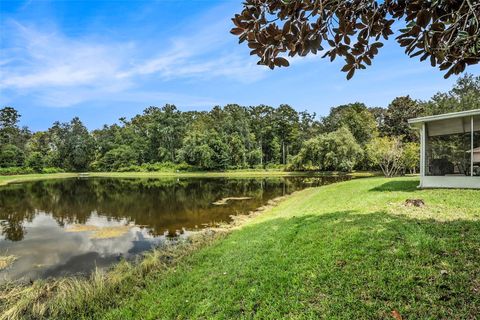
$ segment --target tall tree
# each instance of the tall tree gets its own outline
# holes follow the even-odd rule
[[[48,132],[51,137],[52,147],[54,154],[52,161],[53,165],[72,171],[83,171],[89,169],[90,165],[94,158],[95,149],[94,140],[87,129],[77,116],[68,123],[61,123],[57,122],[50,128]]]
[[[16,109],[8,106],[0,109],[0,144],[13,144],[16,136],[19,132],[18,124],[20,117],[20,115]]]
[[[363,153],[361,148],[351,133],[345,126],[335,131],[323,134],[317,137],[307,140],[303,145],[299,153],[293,158],[293,168],[304,170],[322,170],[343,171],[348,172],[352,170],[358,162],[362,159]]]
[[[273,159],[274,162],[277,156],[272,148],[271,143],[274,136],[273,116],[274,112],[274,108],[264,105],[255,106],[249,107],[249,116],[251,120],[251,129],[255,139],[257,141],[258,147],[261,153],[260,160],[261,164],[265,164]]]
[[[273,119],[276,133],[280,140],[282,151],[282,163],[285,164],[287,163],[287,159],[289,152],[289,148],[293,142],[297,137],[299,133],[299,119],[298,112],[290,106],[285,104],[282,104],[275,110]]]
[[[436,94],[427,102],[423,103],[423,107],[426,115],[433,115],[446,113],[450,112],[470,110],[479,108],[480,94],[480,76],[474,76],[470,74],[467,74],[457,80],[455,85],[449,92],[443,93],[440,92]]]
[[[335,131],[346,126],[360,144],[364,145],[370,141],[377,133],[377,128],[376,123],[372,115],[364,104],[359,102],[351,104],[338,106],[331,109],[329,115],[323,118],[322,120],[324,128],[327,132]]]
[[[389,105],[387,109],[383,125],[379,128],[384,136],[395,136],[402,137],[402,140],[406,142],[418,141],[418,132],[408,124],[408,119],[415,118],[424,114],[423,105],[407,96],[395,98]]]
[[[377,128],[381,128],[384,124],[387,111],[385,108],[381,107],[372,107],[367,109],[369,110],[375,120]]]

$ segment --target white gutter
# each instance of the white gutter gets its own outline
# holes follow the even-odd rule
[[[473,109],[475,110],[470,110],[466,111],[450,113],[446,114],[430,116],[422,117],[411,119],[408,120],[408,123],[413,124],[429,122],[441,120],[442,120],[465,117],[471,117],[475,116],[480,115],[480,109]]]

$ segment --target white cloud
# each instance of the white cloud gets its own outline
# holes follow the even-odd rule
[[[241,82],[252,82],[263,78],[268,70],[256,65],[255,60],[242,52],[235,53],[230,50],[235,40],[229,33],[225,21],[210,23],[205,27],[200,27],[202,20],[196,25],[186,26],[181,35],[162,40],[155,44],[154,49],[144,50],[144,44],[136,41],[120,42],[91,37],[75,38],[66,36],[57,30],[47,31],[13,22],[9,22],[9,44],[3,46],[0,58],[0,89],[5,96],[7,91],[12,95],[34,95],[38,101],[51,106],[66,107],[88,101],[96,101],[108,99],[128,100],[143,97],[147,103],[156,98],[172,96],[179,97],[165,92],[160,93],[142,89],[143,84],[153,81],[169,84],[176,80],[184,80],[200,81],[218,78]],[[210,102],[214,100],[203,97],[190,97],[186,94],[179,98],[188,105],[194,105],[200,101]]]
[[[68,38],[56,32],[42,32],[16,23],[14,29],[16,39],[14,43],[15,47],[6,49],[7,62],[2,67],[2,76],[0,80],[0,86],[7,88],[35,88],[52,86],[63,87],[81,85],[87,85],[99,80],[103,83],[107,80],[112,80],[116,78],[118,73],[124,66],[125,57],[132,48],[132,44],[101,44],[83,39],[76,40]]]

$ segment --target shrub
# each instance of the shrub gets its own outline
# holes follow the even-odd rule
[[[131,166],[121,167],[116,171],[121,172],[141,172],[143,171],[141,167],[137,165],[129,165]]]
[[[172,162],[165,162],[161,163],[145,163],[141,165],[133,165],[121,167],[116,171],[123,172],[165,172],[188,171],[195,171],[199,169],[186,163],[176,164]]]
[[[135,152],[131,147],[127,146],[119,146],[119,147],[112,149],[107,152],[97,161],[92,165],[95,170],[116,171],[120,168],[128,167],[137,163],[137,156]]]
[[[16,146],[11,144],[7,144],[1,147],[0,148],[0,167],[19,167],[23,165],[24,164],[25,156],[23,150],[22,150]]]
[[[8,167],[6,168],[0,168],[0,175],[12,175],[27,174],[31,174],[36,172],[31,168],[27,167]]]
[[[45,174],[58,173],[65,172],[64,170],[60,168],[52,167],[43,168],[39,171],[35,170],[34,168],[28,167],[8,167],[6,168],[0,168],[0,175],[15,175],[26,174],[41,173]]]
[[[42,154],[39,152],[33,152],[31,153],[30,153],[26,160],[26,166],[31,168],[36,172],[41,172],[44,165],[44,160]]]
[[[40,171],[43,173],[46,174],[57,173],[61,173],[66,171],[61,168],[55,167],[46,167],[48,168],[44,168]]]

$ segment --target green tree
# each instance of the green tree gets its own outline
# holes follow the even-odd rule
[[[175,161],[178,151],[181,147],[185,127],[181,112],[174,105],[166,104],[163,108],[151,107],[147,108],[141,116],[137,116],[132,122],[135,126],[139,127],[148,144],[147,151],[147,161],[153,162],[164,161]]]
[[[51,163],[55,166],[71,171],[81,171],[88,170],[89,167],[94,158],[95,150],[95,141],[78,117],[74,117],[69,123],[62,123],[56,122],[48,131],[52,145]]]
[[[14,136],[18,134],[18,124],[20,117],[18,111],[11,107],[5,107],[0,110],[0,143],[5,144],[9,143],[13,144]]]
[[[338,171],[350,172],[361,159],[363,154],[362,149],[351,132],[349,131],[347,127],[343,127],[335,131],[327,134],[321,141],[320,148],[322,155],[322,160],[324,169]]]
[[[364,104],[359,102],[351,104],[343,105],[331,109],[329,115],[322,119],[323,127],[326,132],[330,132],[335,131],[343,127],[347,127],[359,144],[364,145],[377,135],[377,126],[372,114]]]
[[[402,140],[406,142],[418,141],[418,130],[411,127],[408,123],[408,119],[415,118],[424,114],[423,105],[407,96],[395,98],[389,105],[386,112],[383,125],[380,128],[382,134],[386,136],[395,136],[402,137]]]
[[[279,138],[275,136],[275,137],[272,138],[268,144],[269,156],[267,159],[267,162],[272,164],[281,163],[282,147]]]
[[[420,164],[420,146],[418,143],[414,142],[409,142],[404,144],[403,148],[403,152],[401,161],[406,171],[407,170],[412,174],[416,173],[416,169],[419,168]]]
[[[25,163],[27,167],[33,168],[32,169],[36,172],[41,172],[44,166],[44,159],[43,155],[39,152],[31,152],[26,159]]]
[[[239,134],[234,134],[229,137],[229,157],[230,155],[229,165],[235,168],[245,168],[247,161],[247,150],[244,142]]]
[[[402,168],[402,160],[404,151],[401,139],[398,137],[376,137],[366,146],[367,154],[369,159],[374,166],[378,166],[386,177],[392,177],[396,175]]]
[[[381,128],[384,124],[386,116],[387,110],[387,109],[380,107],[370,107],[372,108],[368,108],[369,112],[371,113],[376,123],[377,128]]]
[[[265,164],[273,158],[276,158],[272,155],[272,151],[270,148],[270,144],[272,139],[274,135],[274,131],[272,123],[272,119],[274,111],[272,107],[264,105],[249,107],[248,111],[249,113],[251,131],[253,134],[259,149],[261,155],[260,160],[260,164]]]
[[[108,151],[96,162],[94,166],[96,170],[112,171],[116,171],[123,167],[126,167],[137,164],[137,156],[132,148],[128,146],[122,145],[112,149]]]
[[[423,103],[424,113],[426,115],[433,115],[470,110],[479,108],[480,94],[480,76],[474,76],[470,74],[467,74],[457,80],[453,88],[449,91],[445,93],[440,92],[436,94],[428,101]]]
[[[23,150],[12,144],[6,144],[0,147],[0,167],[20,167],[24,165],[25,155],[23,151]]]
[[[289,154],[289,148],[296,139],[299,133],[299,117],[298,112],[288,105],[282,104],[276,109],[275,109],[273,117],[275,132],[281,143],[282,163],[285,164],[287,163],[287,158]]]
[[[220,135],[213,130],[211,130],[204,132],[193,130],[187,134],[181,153],[181,161],[184,161],[189,164],[209,170],[221,170],[226,169],[229,165],[229,149],[227,144],[222,140]]]
[[[263,164],[262,163],[262,153],[260,149],[252,149],[247,155],[247,162],[250,167],[252,167]]]
[[[356,164],[362,159],[363,153],[362,149],[355,139],[351,132],[345,126],[335,131],[320,135],[319,137],[311,139],[305,142],[298,155],[294,158],[293,167],[297,169],[316,169],[325,171],[327,170],[348,172],[352,171]]]

